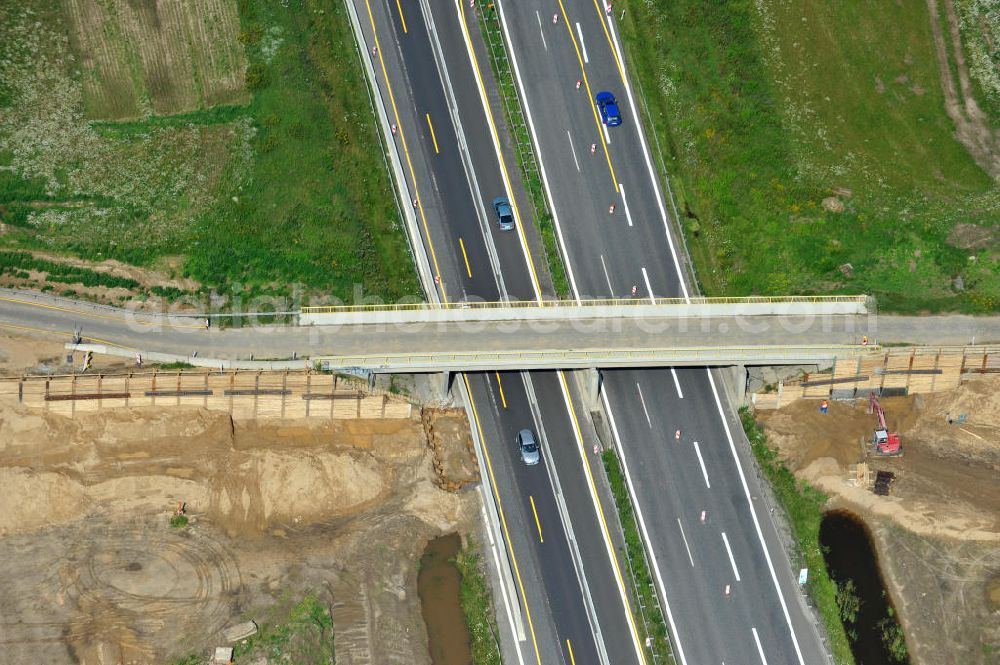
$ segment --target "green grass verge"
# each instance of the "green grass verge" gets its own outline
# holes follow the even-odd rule
[[[455,558],[454,562],[461,576],[460,589],[460,601],[471,639],[472,665],[503,665],[498,642],[498,631],[491,592],[484,572],[481,557],[474,543],[470,542]]]
[[[282,4],[267,0],[239,0],[242,35],[250,63],[246,80],[254,95],[248,110],[256,130],[252,174],[234,202],[224,199],[199,224],[195,238],[198,253],[192,254],[187,267],[193,276],[209,283],[270,280],[297,281],[313,287],[326,288],[345,301],[353,300],[353,284],[362,284],[366,292],[390,300],[421,293],[401,226],[363,76],[343,0],[291,0]]]
[[[258,623],[258,633],[234,645],[234,657],[239,662],[252,662],[262,656],[272,663],[293,663],[297,665],[334,665],[335,659],[333,624],[330,612],[314,595],[307,595],[297,603],[283,602],[267,610],[267,619]]]
[[[908,312],[930,310],[995,311],[1000,305],[1000,265],[991,259],[1000,247],[995,225],[1000,212],[1000,189],[954,138],[955,127],[947,115],[926,7],[892,3],[809,3],[802,0],[647,1],[623,0],[625,13],[621,28],[628,64],[638,84],[648,130],[662,170],[671,173],[685,233],[704,293],[711,295],[866,292],[877,295],[881,309]],[[955,288],[953,278],[961,276],[964,285]]]
[[[837,602],[837,585],[829,576],[819,541],[819,530],[827,497],[808,483],[798,481],[784,463],[779,459],[777,451],[769,446],[764,430],[756,421],[748,407],[742,407],[739,412],[743,428],[750,443],[755,459],[769,482],[776,498],[788,518],[793,536],[797,542],[801,566],[809,569],[808,592],[819,610],[830,641],[830,646],[837,665],[853,665],[854,661]]]
[[[639,614],[636,626],[641,642],[651,637],[651,645],[647,650],[660,662],[665,662],[671,655],[669,636],[663,615],[654,591],[654,581],[646,562],[645,553],[625,479],[620,463],[614,451],[609,449],[602,452],[602,459],[617,509],[625,541],[625,554],[632,574],[628,576],[634,602],[638,603]]]
[[[504,112],[509,130],[517,147],[515,151],[523,182],[532,204],[534,221],[541,237],[546,261],[556,294],[560,299],[570,296],[570,289],[556,235],[555,223],[546,203],[546,197],[533,153],[531,137],[525,122],[515,82],[507,59],[494,52],[489,46],[496,43],[500,49],[505,48],[499,18],[491,2],[480,9],[478,3],[476,11],[489,54],[493,72],[500,92],[504,100]]]
[[[285,295],[297,283],[313,294],[330,294],[350,303],[355,297],[355,286],[387,301],[422,295],[396,203],[343,0],[238,0],[240,41],[249,61],[245,82],[253,97],[246,106],[225,105],[168,116],[155,116],[122,122],[88,121],[83,117],[83,84],[70,58],[83,59],[66,45],[69,24],[57,0],[27,0],[21,5],[0,6],[0,220],[6,225],[0,246],[13,250],[40,249],[98,260],[112,258],[136,265],[157,267],[165,262],[209,288],[227,291],[239,284],[244,298],[263,293]]]

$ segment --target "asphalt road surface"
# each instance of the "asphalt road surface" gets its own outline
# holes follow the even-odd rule
[[[706,369],[606,372],[603,395],[635,495],[681,663],[823,663],[825,651],[795,585],[789,563],[777,543],[770,512],[760,507],[761,486],[742,450],[740,429],[732,432],[725,413],[731,413]],[[640,132],[640,117],[615,45],[613,20],[597,2],[584,0],[546,4],[531,0],[499,3],[525,94],[525,100],[578,296],[640,295],[661,296],[689,295],[681,273],[680,249],[668,226],[667,205],[651,167],[652,158]],[[621,127],[604,128],[599,121],[592,100],[595,93],[608,89],[618,97],[625,121]],[[701,510],[711,517],[700,523]]]
[[[537,235],[529,224],[511,152],[505,152],[506,161],[498,160],[496,147],[506,140],[499,109],[490,103],[487,88],[478,88],[488,61],[472,64],[468,44],[480,43],[477,23],[466,24],[457,4],[382,1],[355,5],[371,20],[364,28],[368,44],[378,38],[381,98],[393,97],[399,132],[395,140],[412,168],[418,203],[427,222],[422,240],[438,266],[441,295],[449,300],[472,296],[487,299],[536,299],[545,287],[536,274],[533,257],[540,253]],[[602,527],[593,501],[577,499],[589,495],[592,487],[581,440],[574,436],[565,405],[550,386],[537,390],[535,374],[470,374],[468,384],[475,421],[490,459],[491,482],[503,513],[508,545],[526,627],[526,640],[518,645],[518,661],[548,663],[639,662],[618,568],[607,542],[613,530]],[[542,440],[542,464],[529,468],[521,462],[513,441],[517,430],[532,427]],[[515,207],[519,227],[516,232],[502,232],[496,226],[490,201],[497,196],[507,196]]]

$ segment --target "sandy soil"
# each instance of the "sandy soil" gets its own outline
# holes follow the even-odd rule
[[[982,645],[1000,645],[1000,597],[990,598],[992,580],[1000,579],[1000,377],[986,377],[946,392],[881,400],[891,428],[901,434],[905,455],[897,458],[873,457],[863,443],[873,434],[874,417],[866,413],[867,402],[832,402],[829,415],[820,414],[816,400],[799,400],[780,410],[758,413],[770,439],[796,474],[817,486],[831,497],[830,508],[845,508],[861,516],[874,531],[883,571],[906,630],[914,664],[967,663],[996,663]],[[892,470],[897,478],[888,497],[881,497],[849,482],[849,466],[865,460],[873,470]],[[947,423],[948,417],[967,416],[962,425]]]
[[[131,409],[70,418],[27,412],[13,402],[0,404],[0,561],[0,641],[4,663],[164,663],[174,655],[225,644],[220,631],[281,599],[313,592],[332,608],[338,663],[427,663],[427,647],[416,589],[416,565],[425,542],[438,534],[475,529],[478,507],[475,492],[448,492],[441,488],[463,480],[442,475],[459,462],[436,469],[421,417],[390,421],[235,423],[225,415],[192,409]],[[461,428],[436,427],[437,447],[448,460],[468,453]],[[178,502],[185,502],[192,526],[174,530],[167,523]]]
[[[65,348],[65,343],[71,340],[68,335],[54,334],[25,335],[0,327],[0,376],[14,376],[26,373],[67,373],[81,369],[83,362],[83,353],[75,353],[71,365],[65,362],[68,353]],[[94,355],[92,367],[96,369],[106,369],[124,367],[129,365],[128,361],[119,357]]]

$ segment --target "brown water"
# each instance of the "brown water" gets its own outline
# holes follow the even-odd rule
[[[418,579],[418,593],[421,600],[422,612],[427,629],[431,660],[434,665],[470,665],[472,661],[469,634],[460,604],[460,573],[451,560],[460,550],[462,541],[458,533],[439,537],[429,542],[421,558]]]

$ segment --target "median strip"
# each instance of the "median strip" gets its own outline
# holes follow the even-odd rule
[[[542,239],[544,253],[556,294],[560,298],[567,298],[570,292],[562,257],[559,253],[553,218],[547,203],[534,151],[508,58],[506,53],[499,18],[495,7],[491,4],[484,9],[476,11],[484,40],[487,44],[492,68],[503,103],[504,114],[516,148],[516,156],[525,188],[532,202],[533,210],[533,219]]]
[[[673,662],[668,632],[655,590],[653,581],[620,462],[613,450],[607,449],[602,454],[602,460],[618,513],[625,544],[625,556],[629,572],[628,577],[639,620],[636,627],[654,663]]]

